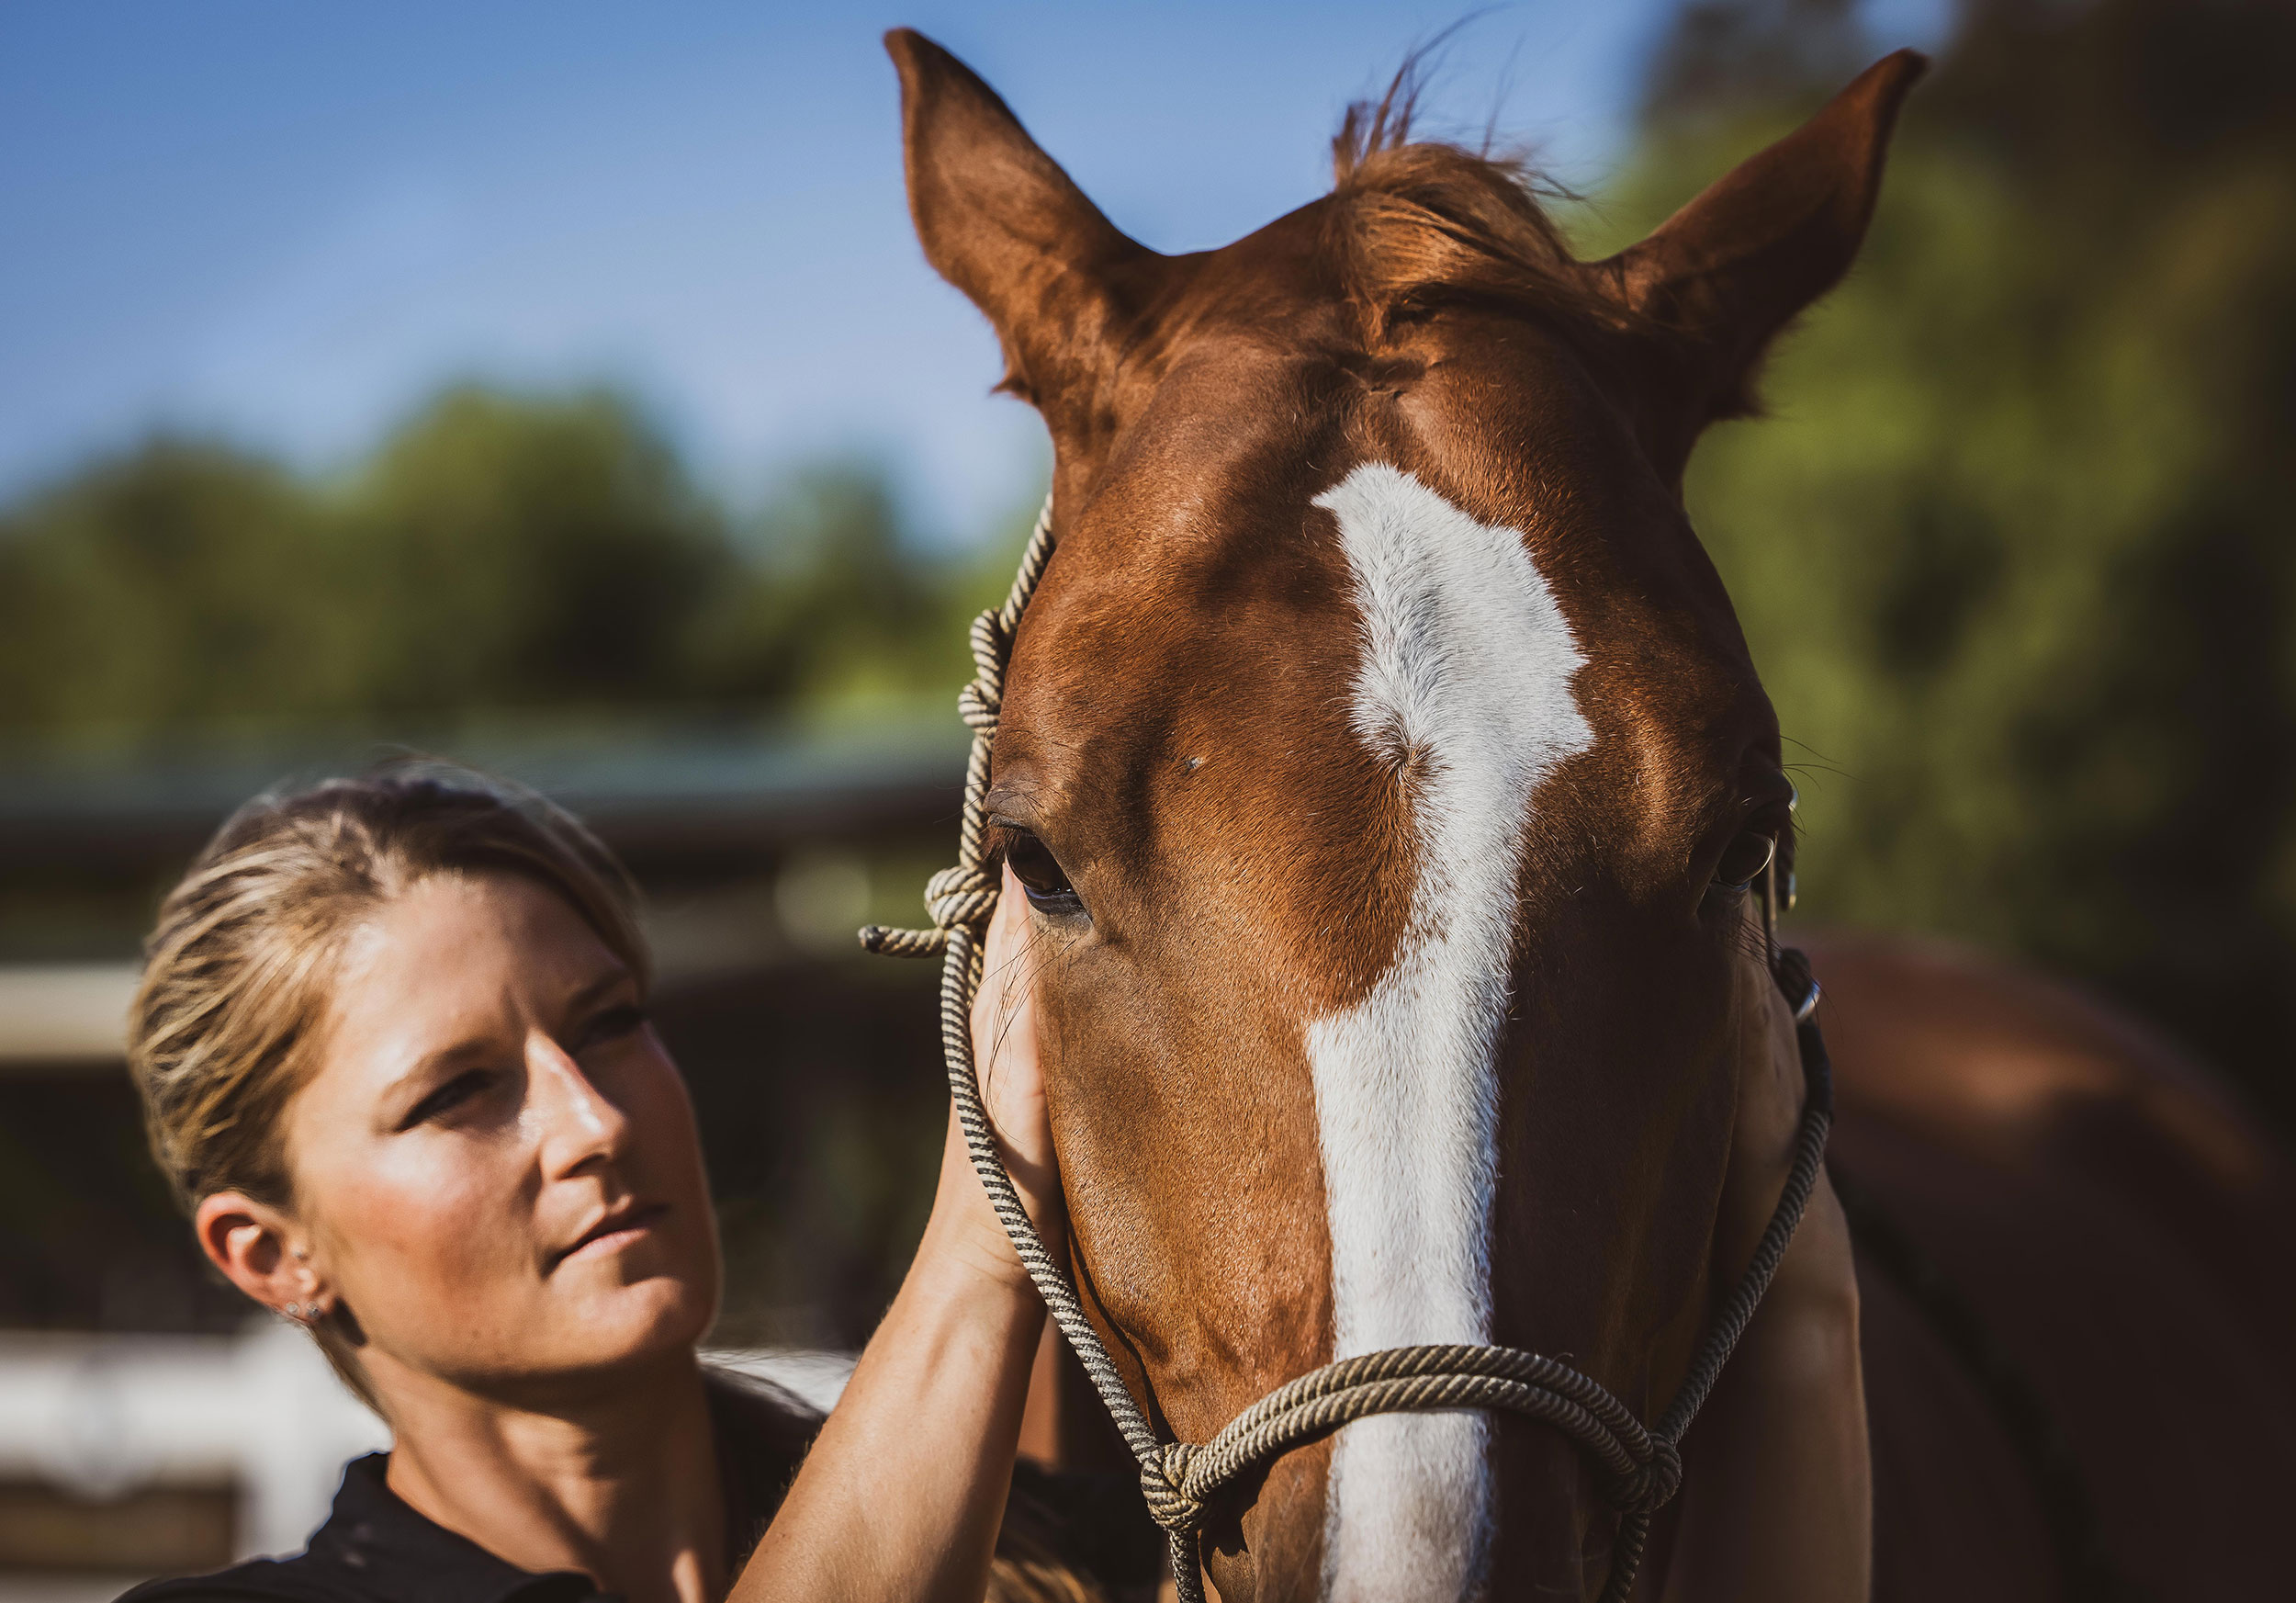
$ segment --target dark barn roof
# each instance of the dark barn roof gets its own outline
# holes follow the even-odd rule
[[[535,787],[579,813],[646,876],[647,865],[705,870],[709,860],[771,858],[798,841],[851,842],[954,825],[961,797],[966,734],[953,717],[933,723],[817,735],[685,735],[614,740],[445,740],[422,748]],[[33,871],[44,881],[65,872],[112,878],[181,864],[238,805],[264,790],[353,772],[405,747],[344,742],[300,748],[104,757],[0,758],[0,875]]]

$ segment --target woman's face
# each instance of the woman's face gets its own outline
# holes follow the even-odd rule
[[[559,895],[514,875],[441,875],[419,881],[389,902],[348,942],[313,1077],[288,1106],[286,1137],[298,1220],[310,1237],[312,1267],[365,1339],[360,1357],[379,1387],[401,1368],[485,1393],[595,1377],[692,1347],[715,1314],[719,1281],[715,1225],[691,1106],[680,1076],[644,1015],[636,978]]]

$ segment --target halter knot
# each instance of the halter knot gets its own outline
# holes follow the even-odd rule
[[[928,882],[925,899],[937,928],[941,931],[974,926],[985,920],[994,909],[1000,884],[982,867],[961,864],[937,872]]]
[[[958,709],[962,722],[977,734],[994,735],[1002,705],[997,693],[977,679],[964,685],[959,694]]]
[[[969,639],[980,680],[992,697],[1000,692],[1004,670],[1011,641],[1011,630],[996,610],[991,609],[979,614],[970,627]]]
[[[1200,1529],[1205,1512],[1205,1504],[1184,1490],[1188,1464],[1196,1450],[1190,1443],[1165,1443],[1155,1456],[1142,1461],[1140,1478],[1142,1490],[1151,1516],[1166,1531],[1181,1536]]]
[[[1671,1440],[1654,1433],[1651,1438],[1652,1456],[1630,1474],[1614,1481],[1609,1493],[1614,1506],[1624,1513],[1653,1514],[1672,1498],[1680,1487],[1684,1473],[1679,1450]]]

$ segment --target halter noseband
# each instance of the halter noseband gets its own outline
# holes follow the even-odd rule
[[[932,930],[862,929],[860,939],[869,952],[905,956],[944,955],[940,1022],[951,1089],[972,1162],[1022,1263],[1139,1463],[1148,1510],[1167,1533],[1180,1603],[1203,1603],[1198,1538],[1214,1496],[1256,1466],[1354,1420],[1382,1413],[1497,1408],[1536,1418],[1570,1436],[1601,1465],[1604,1494],[1621,1517],[1601,1603],[1625,1603],[1640,1563],[1652,1517],[1678,1490],[1683,1473],[1678,1446],[1755,1312],[1792,1238],[1820,1172],[1833,1110],[1829,1062],[1814,1013],[1821,993],[1803,954],[1769,943],[1773,977],[1793,1010],[1805,1084],[1804,1104],[1786,1183],[1750,1263],[1705,1333],[1681,1388],[1656,1425],[1645,1428],[1610,1391],[1570,1364],[1525,1349],[1485,1345],[1415,1346],[1383,1349],[1330,1363],[1277,1388],[1201,1444],[1160,1441],[1091,1325],[1066,1270],[1045,1247],[1005,1170],[977,1085],[970,1033],[970,1009],[983,975],[982,941],[1000,887],[984,855],[989,758],[1013,637],[1053,548],[1049,495],[1003,607],[979,615],[970,631],[978,676],[959,695],[959,712],[973,733],[956,865],[934,875],[925,895]],[[1775,925],[1778,869],[1773,856],[1765,886],[1765,924]]]

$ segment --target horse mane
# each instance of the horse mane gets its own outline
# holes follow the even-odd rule
[[[1333,141],[1334,242],[1348,295],[1362,313],[1367,337],[1378,342],[1397,323],[1446,303],[1485,302],[1615,332],[1635,321],[1615,300],[1597,293],[1541,198],[1573,198],[1525,156],[1494,154],[1446,141],[1413,137],[1419,89],[1416,59],[1406,62],[1380,99],[1351,104]]]

